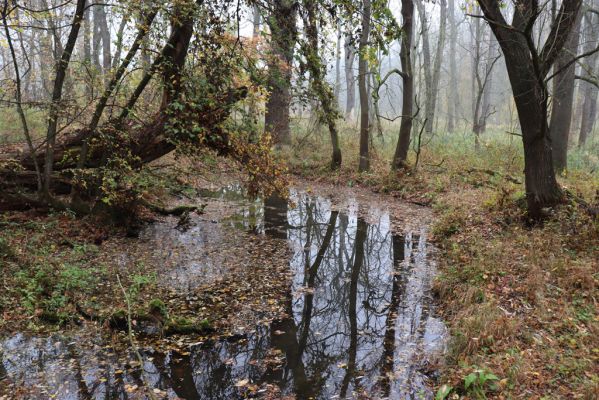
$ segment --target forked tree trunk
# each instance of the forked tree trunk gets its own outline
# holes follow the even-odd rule
[[[366,51],[368,46],[370,31],[371,4],[370,0],[364,0],[362,12],[362,27],[359,44],[359,76],[360,110],[360,120],[359,171],[362,172],[369,170],[370,166],[369,147],[369,99],[367,87],[367,75],[369,71]]]
[[[49,109],[47,133],[46,134],[46,150],[44,166],[44,180],[42,190],[42,196],[46,198],[50,197],[49,193],[54,162],[54,148],[56,140],[57,129],[60,107],[60,103],[62,99],[62,92],[67,70],[73,50],[77,40],[79,31],[83,17],[83,13],[85,9],[86,0],[78,0],[70,32],[64,49],[56,69],[56,76],[54,82],[54,86],[51,103]]]
[[[525,182],[529,216],[534,219],[541,219],[543,215],[543,208],[555,206],[563,200],[563,194],[556,180],[553,164],[551,144],[547,120],[547,89],[545,83],[545,78],[566,42],[570,33],[575,25],[582,1],[578,0],[564,1],[541,50],[537,52],[529,27],[534,27],[534,21],[538,16],[538,11],[535,7],[536,3],[523,3],[515,9],[512,26],[505,21],[498,2],[491,0],[477,0],[502,49],[519,117],[522,132],[525,161]],[[527,37],[521,33],[528,30]]]
[[[412,67],[411,49],[412,45],[414,7],[413,0],[402,0],[402,9],[401,11],[403,23],[400,56],[402,71],[403,90],[402,95],[402,113],[399,136],[392,164],[392,168],[396,170],[402,167],[406,163],[409,149],[413,122],[413,113],[414,83]]]

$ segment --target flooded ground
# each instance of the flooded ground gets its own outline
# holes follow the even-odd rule
[[[276,198],[260,201],[247,201],[235,186],[220,191],[202,193],[209,201],[205,214],[192,219],[186,227],[177,227],[177,220],[168,220],[151,225],[142,234],[140,240],[148,243],[157,258],[164,260],[164,272],[159,278],[162,285],[192,292],[203,283],[234,271],[227,266],[242,257],[245,268],[252,269],[252,254],[230,256],[230,246],[223,247],[223,236],[232,231],[250,232],[265,243],[271,240],[286,243],[291,282],[284,306],[286,316],[271,323],[239,328],[244,333],[228,340],[191,344],[187,350],[155,351],[148,345],[141,344],[142,367],[130,351],[116,349],[99,329],[90,335],[89,328],[63,335],[36,337],[18,334],[4,340],[1,347],[0,385],[22,384],[33,398],[86,399],[119,399],[143,397],[140,390],[145,381],[153,387],[157,397],[191,399],[229,399],[257,397],[310,399],[361,398],[419,399],[432,397],[427,380],[445,346],[445,327],[434,315],[430,290],[434,269],[425,221],[400,230],[388,211],[346,197],[341,206],[321,197],[294,190],[289,202]],[[211,210],[211,202],[224,203],[218,214]],[[9,398],[17,393],[2,393]]]

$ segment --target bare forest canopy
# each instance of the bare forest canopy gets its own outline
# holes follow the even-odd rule
[[[355,123],[359,154],[357,169],[362,172],[370,170],[373,137],[386,129],[395,149],[389,167],[395,171],[414,167],[409,151],[438,133],[469,135],[478,150],[485,136],[496,135],[521,141],[524,157],[524,180],[529,216],[538,220],[546,208],[562,203],[566,197],[555,176],[568,168],[568,152],[576,148],[597,152],[595,125],[598,92],[599,2],[595,0],[534,1],[382,0],[347,1],[343,0],[167,1],[3,0],[0,6],[2,25],[0,33],[0,203],[3,208],[46,205],[69,207],[84,213],[106,205],[126,210],[141,200],[144,183],[137,174],[146,164],[174,151],[190,156],[212,152],[232,158],[248,171],[252,192],[270,192],[284,188],[284,168],[275,151],[293,143],[292,122],[307,113],[324,126],[330,138],[330,167],[337,170],[344,161],[340,142],[342,121]]]

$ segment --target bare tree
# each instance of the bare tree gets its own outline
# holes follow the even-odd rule
[[[362,7],[362,16],[361,31],[359,43],[359,74],[358,78],[360,98],[360,150],[359,171],[362,172],[369,170],[370,166],[369,147],[369,132],[370,128],[369,123],[369,96],[367,88],[367,76],[369,72],[367,55],[366,53],[369,41],[371,25],[371,0],[363,0]]]
[[[458,41],[457,24],[455,14],[455,0],[448,0],[448,12],[449,34],[449,85],[447,101],[448,105],[447,128],[449,132],[453,132],[455,129],[455,116],[458,108],[457,104],[458,94],[457,62],[456,64],[457,52],[456,46]]]
[[[21,77],[18,62],[7,19],[10,13],[8,0],[4,0],[1,15],[7,42],[12,60],[15,78],[15,103],[22,127],[24,137],[25,137],[30,154],[34,160],[34,165],[37,181],[37,187],[38,191],[42,191],[42,178],[39,164],[33,155],[34,155],[34,148],[25,113],[23,109],[22,102]]]
[[[413,0],[402,0],[402,11],[401,9],[403,23],[402,32],[400,57],[402,70],[401,75],[403,84],[402,101],[402,112],[399,136],[392,164],[392,169],[398,169],[404,165],[407,159],[410,143],[413,120],[414,83],[411,52],[412,45],[413,29],[414,5]]]
[[[42,190],[42,196],[46,199],[50,200],[50,192],[51,176],[53,171],[54,155],[54,148],[56,140],[57,128],[64,81],[73,50],[75,46],[83,17],[83,13],[85,9],[86,0],[77,0],[76,9],[73,17],[73,21],[67,41],[56,69],[56,73],[48,117],[48,124],[46,136],[46,147],[44,167],[44,176]]]
[[[307,57],[307,65],[311,75],[313,87],[323,111],[323,116],[328,126],[330,134],[332,147],[331,166],[332,169],[337,169],[341,166],[342,156],[339,141],[336,121],[337,115],[336,99],[330,86],[326,83],[325,78],[326,66],[322,64],[318,42],[319,35],[317,17],[317,4],[315,0],[304,0],[304,4],[306,12],[306,17],[304,23],[306,27],[307,46],[304,46],[304,52]]]
[[[547,117],[548,94],[545,80],[576,23],[577,16],[581,6],[581,0],[564,1],[541,48],[537,48],[532,35],[534,25],[539,15],[539,3],[534,1],[517,0],[511,24],[506,21],[498,2],[489,0],[477,0],[502,49],[519,117],[523,140],[525,163],[525,181],[529,215],[535,220],[543,217],[543,208],[554,206],[563,200],[563,194],[557,183],[553,164]]]
[[[422,35],[422,47],[424,75],[425,93],[425,109],[426,127],[425,129],[428,134],[432,133],[434,124],[440,77],[442,56],[444,48],[446,32],[447,13],[446,0],[440,0],[440,21],[437,46],[434,61],[432,58],[430,44],[429,23],[423,1],[421,0],[416,0],[415,3],[418,9],[418,13],[420,18]]]

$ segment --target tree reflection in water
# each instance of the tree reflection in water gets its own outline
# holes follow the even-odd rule
[[[358,218],[357,203],[346,213],[332,211],[329,201],[295,193],[291,198],[296,207],[289,207],[286,201],[275,198],[267,200],[259,213],[243,211],[240,215],[250,215],[252,229],[280,239],[287,239],[292,251],[290,266],[294,275],[287,301],[288,318],[273,322],[270,327],[259,327],[244,340],[232,343],[225,341],[209,346],[197,346],[184,354],[173,352],[163,354],[149,350],[144,351],[144,373],[153,385],[166,391],[169,398],[198,399],[238,399],[242,394],[234,383],[246,379],[257,384],[270,383],[279,386],[283,394],[293,394],[298,398],[352,398],[364,395],[402,399],[432,397],[425,384],[426,377],[418,370],[424,351],[443,345],[442,325],[430,313],[430,286],[433,270],[428,255],[425,230],[399,235],[391,234],[388,214],[380,214],[376,223],[369,224]],[[65,399],[101,398],[128,399],[127,386],[142,384],[139,369],[125,367],[117,356],[107,350],[98,334],[92,340],[60,337],[34,338],[17,335],[3,342],[0,379],[21,382]],[[283,366],[266,366],[264,361],[274,349],[284,356]]]

